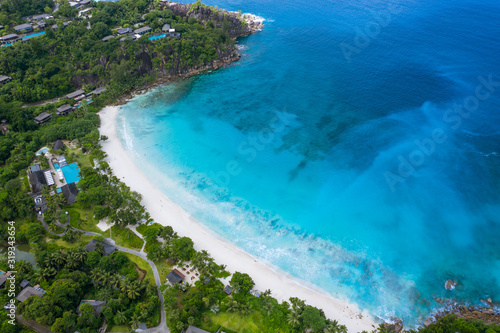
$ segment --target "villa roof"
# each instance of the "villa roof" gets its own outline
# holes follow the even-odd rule
[[[72,99],[79,96],[84,94],[84,91],[80,89],[72,93],[66,95],[65,97],[68,99]]]
[[[27,287],[28,286],[30,282],[28,280],[24,279],[20,284],[20,287],[23,288]]]
[[[47,184],[44,174],[44,172],[40,170],[41,171],[36,171],[29,174],[29,181],[31,185],[32,192],[35,193],[41,192],[42,186]]]
[[[13,28],[14,30],[19,31],[25,29],[31,29],[32,27],[33,26],[29,23],[25,23],[25,24],[18,25]]]
[[[174,269],[169,273],[167,274],[166,278],[173,284],[182,282],[185,276],[176,269]]]
[[[106,301],[85,300],[84,300],[82,300],[79,305],[77,309],[77,313],[79,314],[81,305],[87,303],[91,305],[94,309],[94,313],[96,317],[99,317],[101,314],[102,308],[106,306]]]
[[[101,243],[104,245],[104,255],[108,256],[109,255],[113,253],[116,249],[117,248],[108,243],[99,241],[95,239],[92,239],[85,247],[85,249],[87,252],[94,251],[96,246],[96,244]]]
[[[41,19],[45,19],[50,18],[50,15],[45,13],[43,14],[34,15],[32,18],[33,20],[37,21]]]
[[[59,115],[68,113],[73,110],[73,107],[71,105],[65,104],[59,107],[58,106],[56,113]]]
[[[18,37],[18,35],[16,34],[10,34],[0,37],[0,40],[8,40],[13,39]]]
[[[78,192],[78,188],[77,188],[75,183],[71,183],[63,186],[61,188],[63,194],[66,199],[68,205],[75,203]]]
[[[54,143],[53,148],[55,150],[59,150],[63,148],[64,147],[64,143],[60,140],[58,140]]]
[[[232,293],[232,289],[228,284],[226,287],[225,285],[224,292],[228,295],[230,295]]]
[[[110,35],[108,36],[107,36],[101,39],[101,41],[105,42],[115,37],[114,35]]]
[[[184,332],[187,333],[211,333],[209,332],[204,330],[193,326],[189,325],[186,331]]]
[[[150,31],[152,29],[148,26],[140,28],[139,28],[135,30],[134,29],[134,33],[139,34]]]
[[[30,297],[35,295],[41,297],[43,296],[43,292],[34,288],[35,287],[28,286],[21,291],[16,298],[17,298],[18,301],[23,302],[29,298]]]
[[[9,76],[0,75],[0,82],[10,81],[12,78]]]
[[[171,27],[170,24],[164,24],[162,28],[162,31],[169,31]]]
[[[118,30],[117,33],[121,35],[131,33],[133,30],[129,27],[125,28],[123,28]]]
[[[1,274],[0,272],[0,286],[3,286],[5,283],[7,279],[7,276],[5,274]]]
[[[106,91],[106,87],[100,87],[90,92],[89,95],[99,95],[105,91]]]
[[[42,113],[35,117],[34,120],[37,124],[43,123],[44,122],[50,119],[51,119],[52,115],[46,112],[42,112]]]
[[[37,171],[42,171],[42,170],[39,164],[34,164],[30,166],[29,165],[29,169],[30,173]]]

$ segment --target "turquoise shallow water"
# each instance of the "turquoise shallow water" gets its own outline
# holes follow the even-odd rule
[[[500,4],[496,1],[426,1],[320,1],[312,3],[301,0],[282,2],[252,0],[246,2],[228,1],[206,3],[260,15],[267,19],[264,31],[239,41],[244,47],[242,59],[225,70],[158,88],[125,104],[117,119],[119,136],[138,164],[162,190],[201,222],[250,253],[341,298],[350,299],[380,317],[399,316],[410,326],[441,306],[434,298],[452,298],[475,304],[488,297],[500,299],[500,194],[500,83],[500,65],[495,56],[500,50]],[[443,289],[447,278],[460,282],[454,292]]]

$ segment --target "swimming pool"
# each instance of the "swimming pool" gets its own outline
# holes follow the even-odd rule
[[[155,40],[163,38],[167,35],[165,34],[161,34],[161,35],[149,37],[148,39],[152,41]]]
[[[80,171],[78,166],[76,162],[69,164],[61,167],[58,163],[54,163],[54,167],[56,171],[60,169],[61,170],[63,174],[67,184],[74,183],[78,182],[80,180],[79,173]]]
[[[22,37],[22,40],[26,40],[30,39],[34,37],[37,37],[42,35],[45,34],[45,31],[41,31],[43,32],[40,32],[33,34]]]
[[[41,155],[42,153],[44,154],[50,149],[46,147],[42,147],[44,148],[39,149],[36,153],[37,156]]]

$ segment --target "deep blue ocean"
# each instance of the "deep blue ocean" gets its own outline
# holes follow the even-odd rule
[[[205,1],[209,5],[261,15],[266,19],[264,30],[240,40],[242,59],[223,70],[160,87],[125,104],[117,120],[120,138],[135,160],[162,190],[201,222],[251,254],[325,290],[335,296],[351,300],[380,318],[401,317],[409,327],[442,306],[434,298],[449,298],[476,304],[489,297],[500,302],[500,1],[445,0],[337,1],[276,0]],[[449,279],[459,282],[454,291],[445,290],[444,282]]]

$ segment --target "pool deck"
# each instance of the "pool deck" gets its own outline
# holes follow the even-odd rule
[[[51,160],[53,156],[50,152],[47,152],[45,156],[48,158],[49,165],[49,169],[51,172],[53,176],[55,182],[56,188],[59,188],[65,185],[66,185],[66,183],[65,178],[62,182],[59,178],[59,175],[56,170]]]

